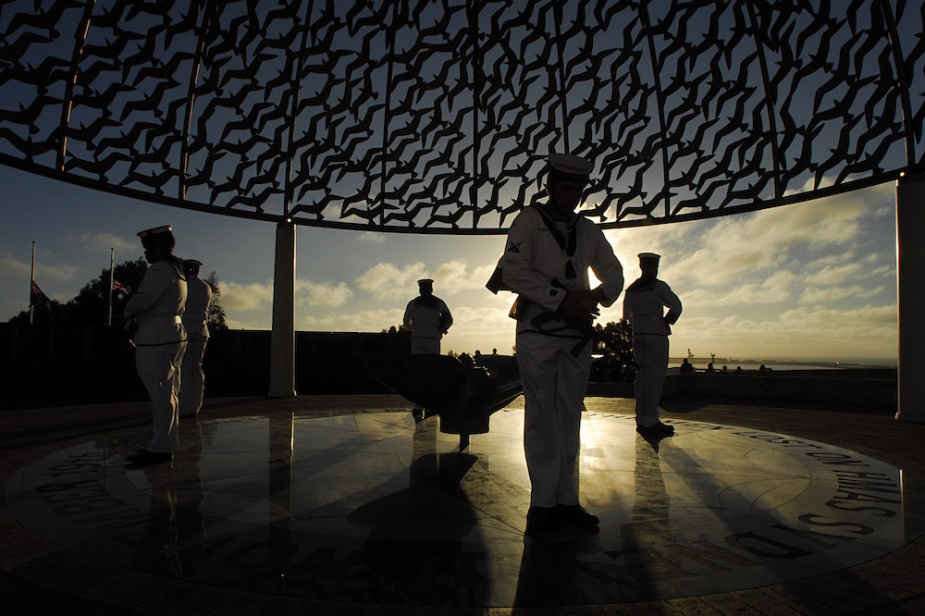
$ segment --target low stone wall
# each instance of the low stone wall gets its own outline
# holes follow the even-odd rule
[[[700,372],[682,375],[676,373],[667,375],[663,393],[663,399],[680,396],[773,400],[803,402],[821,402],[897,408],[897,371],[893,369],[839,369],[835,370],[775,371],[761,372],[754,371],[709,374]],[[633,383],[590,383],[587,395],[614,397],[633,397]]]

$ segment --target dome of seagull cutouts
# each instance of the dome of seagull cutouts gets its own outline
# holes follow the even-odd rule
[[[486,234],[503,232],[521,208],[544,198],[544,159],[550,151],[570,152],[593,160],[596,168],[583,207],[585,215],[607,228],[671,222],[752,211],[893,180],[902,171],[922,170],[925,100],[925,9],[921,0],[815,0],[811,2],[686,0],[541,0],[273,1],[11,0],[0,7],[0,163],[135,198],[214,213],[308,225],[427,233]]]

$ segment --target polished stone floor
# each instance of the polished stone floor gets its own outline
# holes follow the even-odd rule
[[[576,472],[585,506],[602,517],[599,533],[591,534],[563,528],[541,542],[524,537],[524,518],[530,499],[521,439],[523,410],[515,405],[492,416],[490,434],[472,436],[470,448],[460,453],[458,437],[439,432],[439,417],[415,424],[407,411],[395,408],[349,410],[326,413],[293,411],[204,418],[182,423],[182,449],[173,463],[135,471],[125,467],[125,456],[145,443],[149,429],[143,422],[36,455],[9,475],[4,492],[5,505],[16,524],[69,554],[77,554],[123,569],[212,587],[339,604],[463,608],[615,605],[703,596],[792,583],[872,562],[903,548],[922,536],[921,524],[908,519],[908,471],[851,448],[761,428],[670,416],[678,433],[655,444],[637,435],[630,414],[589,409],[583,418],[581,454]]]

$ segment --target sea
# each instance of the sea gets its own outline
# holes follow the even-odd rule
[[[824,358],[761,359],[745,358],[723,358],[717,357],[713,362],[714,369],[718,371],[725,365],[730,372],[739,367],[746,371],[758,371],[762,365],[775,371],[853,369],[866,368],[896,368],[899,362],[894,358],[848,358],[844,359]],[[711,360],[707,358],[694,357],[687,360],[699,371],[706,370]],[[669,368],[678,368],[682,362],[682,358],[670,358]]]

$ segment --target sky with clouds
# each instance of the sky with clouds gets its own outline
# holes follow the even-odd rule
[[[637,252],[652,251],[663,254],[661,276],[683,300],[684,312],[672,335],[672,355],[716,356],[743,359],[793,360],[810,358],[849,361],[868,358],[894,362],[897,355],[895,219],[895,185],[887,184],[825,199],[735,216],[606,232],[630,282],[638,275]],[[0,166],[0,319],[6,320],[28,307],[32,242],[36,242],[36,281],[48,296],[65,302],[108,267],[111,247],[117,263],[143,256],[136,231],[171,223],[177,237],[177,255],[204,261],[203,271],[217,273],[229,326],[241,329],[270,329],[275,229],[273,224],[150,204],[62,183]],[[306,331],[379,331],[400,323],[406,303],[416,295],[418,278],[434,278],[436,292],[451,308],[456,323],[443,342],[443,351],[512,353],[515,323],[506,316],[513,298],[505,292],[494,296],[483,287],[503,250],[504,236],[433,236],[298,227],[297,232],[296,329]],[[620,319],[622,299],[601,314],[600,323]]]

